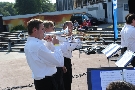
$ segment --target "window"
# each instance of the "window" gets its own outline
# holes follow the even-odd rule
[[[92,15],[87,13],[85,14],[89,17],[92,17]]]

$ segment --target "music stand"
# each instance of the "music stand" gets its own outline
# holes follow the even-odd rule
[[[119,67],[125,67],[132,61],[134,56],[134,52],[130,51],[131,50],[126,50],[122,56],[117,60],[115,64]]]
[[[123,74],[124,74],[123,71],[127,69],[128,70],[134,70],[134,68],[132,67],[103,67],[99,68],[87,68],[87,78],[88,90],[102,90],[101,78],[100,73],[102,71],[115,71],[113,72],[118,71],[122,72],[120,73],[122,78],[120,79],[123,81],[124,81]],[[117,74],[114,75],[117,77]],[[111,77],[111,76],[112,75],[108,76]],[[115,81],[114,79],[113,81]]]
[[[111,44],[101,51],[104,55],[105,54],[108,60],[108,64],[110,68],[109,59],[110,57],[118,51],[120,50],[121,46],[115,43],[113,43]]]

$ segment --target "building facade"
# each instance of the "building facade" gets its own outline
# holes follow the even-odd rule
[[[61,11],[68,10],[73,10],[73,0],[56,0],[56,3],[57,11]]]
[[[83,8],[84,6],[91,5],[103,2],[106,2],[103,0],[56,0],[56,3],[57,11],[72,10],[78,8],[78,7]]]
[[[128,0],[117,0],[117,21],[120,22],[125,22],[125,16],[129,13],[128,4]],[[107,2],[107,13],[108,19],[107,17],[108,21],[109,22],[113,22],[112,15],[113,15],[112,12],[112,1],[107,0],[106,4]]]
[[[72,10],[78,10],[82,11],[80,10],[85,10],[85,12],[91,12],[89,13],[98,18],[99,17],[98,15],[98,13],[99,15],[98,10],[100,10],[104,9],[104,14],[106,15],[104,15],[107,21],[109,22],[113,22],[112,15],[112,0],[56,0],[57,6],[57,11]],[[118,20],[116,21],[121,22],[125,22],[125,19],[124,19],[127,14],[129,13],[128,4],[128,0],[117,0],[117,18]],[[97,14],[93,13],[93,11],[95,11],[96,9],[97,13]]]

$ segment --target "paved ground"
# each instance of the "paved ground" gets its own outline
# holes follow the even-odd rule
[[[9,90],[11,89],[12,87],[12,90],[34,90],[33,81],[33,79],[31,77],[31,73],[30,69],[27,64],[24,53],[14,52],[8,53],[4,52],[0,52],[0,72],[1,70],[0,76],[1,80],[0,81],[0,90],[8,90],[7,88],[11,88]],[[88,90],[87,81],[87,75],[82,75],[84,76],[76,78],[78,77],[76,75],[82,74],[87,72],[87,68],[96,68],[101,66],[102,67],[108,67],[108,63],[105,55],[101,54],[86,55],[85,53],[82,53],[79,59],[79,54],[78,50],[75,51],[73,51],[72,63],[73,65],[73,76],[74,76],[72,84],[72,90]],[[112,60],[110,63],[112,67],[116,65],[114,63]]]

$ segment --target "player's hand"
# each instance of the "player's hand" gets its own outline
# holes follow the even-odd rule
[[[48,35],[49,36],[44,37],[44,41],[45,40],[48,42],[52,42],[52,36]]]
[[[55,38],[57,37],[55,36],[54,35],[52,42],[54,45],[59,44],[59,40]]]
[[[64,65],[63,70],[63,72],[66,73],[67,71],[66,67]]]

